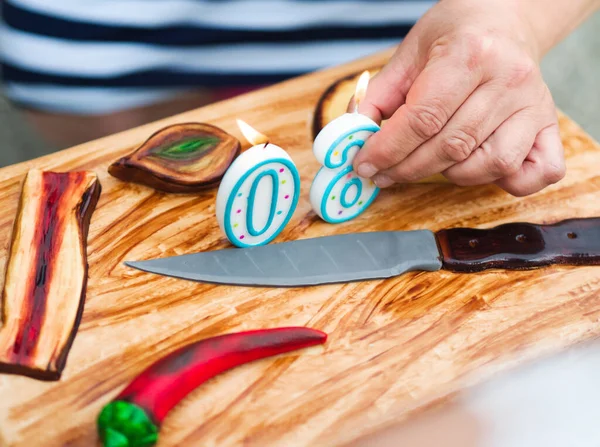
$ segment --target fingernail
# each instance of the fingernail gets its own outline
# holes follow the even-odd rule
[[[363,163],[358,166],[357,172],[360,177],[366,178],[370,178],[378,172],[377,168],[373,165],[369,163]]]
[[[393,180],[386,175],[382,174],[381,174],[374,176],[373,180],[377,187],[381,188],[385,188],[391,186],[394,182]]]

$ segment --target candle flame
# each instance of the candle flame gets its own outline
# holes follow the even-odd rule
[[[253,145],[257,145],[265,143],[265,145],[269,141],[267,136],[259,132],[253,128],[245,122],[237,118],[237,123],[240,130],[245,138],[249,142]]]
[[[361,75],[356,85],[355,93],[354,98],[355,105],[355,109],[358,109],[359,104],[365,97],[368,85],[370,79],[370,75],[369,71],[364,71]]]

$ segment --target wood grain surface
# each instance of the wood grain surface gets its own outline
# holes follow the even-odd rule
[[[0,170],[0,270],[4,270],[12,224],[17,208],[20,182],[29,168],[96,171],[104,189],[91,223],[88,247],[90,268],[87,297],[82,322],[60,382],[47,383],[20,376],[0,375],[0,444],[11,446],[97,446],[95,419],[102,406],[115,396],[134,376],[159,357],[190,342],[226,332],[289,325],[305,325],[323,330],[330,335],[325,345],[242,366],[204,384],[185,399],[165,420],[158,446],[341,446],[426,408],[451,393],[500,371],[600,334],[600,268],[556,266],[530,271],[491,271],[473,274],[417,272],[392,279],[306,288],[268,289],[208,285],[147,274],[124,267],[123,260],[138,260],[229,247],[215,217],[215,190],[193,195],[170,195],[139,185],[124,183],[106,174],[109,163],[137,147],[155,131],[169,124],[193,121],[213,123],[241,139],[234,120],[241,117],[290,153],[299,168],[303,186],[297,212],[276,242],[340,233],[376,230],[439,229],[460,226],[485,228],[513,221],[547,223],[568,218],[600,216],[600,147],[566,116],[559,116],[569,172],[564,180],[531,197],[515,198],[494,187],[461,188],[450,184],[412,184],[383,191],[371,208],[353,221],[333,226],[320,220],[310,208],[308,196],[311,181],[319,167],[311,152],[311,129],[314,107],[323,90],[337,78],[386,61],[390,51],[343,66],[314,74],[31,161]]]

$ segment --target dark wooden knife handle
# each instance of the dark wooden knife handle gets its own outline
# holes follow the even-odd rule
[[[443,256],[443,268],[450,271],[475,272],[493,268],[517,270],[534,268],[553,264],[574,265],[600,265],[600,218],[567,219],[551,225],[539,225],[528,223],[510,223],[487,229],[457,228],[442,230],[436,234]]]

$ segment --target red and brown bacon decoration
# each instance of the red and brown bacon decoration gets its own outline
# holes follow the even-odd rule
[[[32,170],[27,175],[23,184],[16,220],[14,225],[1,304],[2,326],[0,330],[0,371],[19,374],[45,380],[59,380],[81,317],[85,295],[88,269],[86,248],[89,223],[100,194],[101,187],[95,173],[85,171],[62,173]]]

